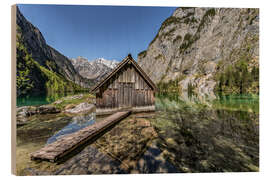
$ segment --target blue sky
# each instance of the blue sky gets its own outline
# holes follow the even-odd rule
[[[172,15],[173,11],[177,8],[173,7],[155,7],[111,6],[86,6],[54,5],[28,5],[24,4],[19,6],[19,9],[26,18],[29,21],[40,30],[48,44],[69,58],[74,58],[79,56],[83,56],[90,60],[102,57],[106,59],[112,59],[121,60],[130,53],[136,60],[138,53],[146,49],[157,33],[160,26],[165,19]]]

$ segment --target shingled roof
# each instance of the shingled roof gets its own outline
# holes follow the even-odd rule
[[[125,58],[114,68],[110,74],[109,74],[103,79],[95,86],[94,87],[91,91],[93,93],[95,92],[104,84],[114,75],[123,67],[128,63],[131,63],[148,84],[149,84],[154,91],[157,89],[154,83],[153,82],[142,69],[132,57],[130,53],[126,58]]]

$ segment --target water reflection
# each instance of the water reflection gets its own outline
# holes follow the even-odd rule
[[[219,95],[217,99],[212,102],[216,109],[225,109],[233,111],[237,111],[241,110],[242,111],[246,111],[251,113],[254,112],[257,114],[259,113],[259,96],[257,95]]]
[[[218,95],[212,94],[208,95],[204,94],[192,94],[185,92],[184,92],[180,95],[176,93],[163,94],[165,93],[159,94],[157,94],[157,101],[156,106],[158,106],[162,105],[162,109],[166,108],[169,109],[177,109],[185,107],[193,108],[197,108],[200,106],[204,107],[208,107],[212,109],[217,109],[238,110],[259,113],[259,95],[253,94],[248,94],[242,95],[238,94],[230,95]],[[162,102],[160,102],[160,99],[162,99]]]
[[[212,103],[210,103],[218,97],[213,93],[207,94],[203,93],[205,94],[200,94],[190,93],[186,91],[183,91],[180,95],[176,94],[174,96],[178,98],[178,97],[187,104],[204,104],[209,106],[210,108],[212,105]],[[165,96],[167,96],[166,93]]]
[[[72,117],[71,122],[66,126],[59,131],[57,132],[51,137],[47,140],[47,144],[50,144],[54,142],[60,138],[68,134],[74,133],[75,132],[83,128],[93,124],[97,121],[95,121],[96,117],[96,113],[94,112],[86,115],[83,115]]]
[[[167,155],[171,162],[182,172],[223,172],[228,171],[232,172],[239,171],[258,171],[259,163],[259,125],[258,104],[258,99],[251,97],[239,97],[241,96],[222,98],[218,98],[214,100],[207,100],[211,105],[203,103],[195,97],[189,98],[189,101],[183,100],[180,96],[166,95],[158,95],[156,99],[157,115],[152,121],[157,130],[159,135],[158,144],[162,151],[167,151]]]
[[[69,134],[103,119],[104,117],[95,119],[95,113],[81,116],[70,117],[66,115],[49,115],[35,116],[30,120],[28,124],[17,129],[17,149],[18,159],[21,163],[21,174],[53,174],[96,174],[119,173],[166,173],[189,172],[224,172],[259,171],[259,100],[258,96],[251,95],[217,96],[213,97],[201,96],[182,96],[172,94],[157,94],[156,99],[156,112],[152,114],[148,113],[134,114],[121,121],[92,143],[88,144],[80,151],[76,152],[66,161],[60,164],[56,164],[43,162],[38,164],[29,160],[29,154],[47,144],[52,143],[64,135]],[[32,172],[28,172],[30,167]],[[127,165],[127,169],[123,164]]]

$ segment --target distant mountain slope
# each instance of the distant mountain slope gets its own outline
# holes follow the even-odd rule
[[[247,91],[258,91],[258,78],[244,78],[251,75],[258,76],[259,52],[259,9],[214,8],[177,8],[171,17],[167,18],[161,26],[156,36],[149,45],[146,51],[139,53],[138,58],[138,62],[145,71],[151,77],[153,81],[167,88],[174,86],[182,90],[192,89],[197,92],[202,93],[212,93],[214,89],[225,90],[233,90],[237,93]],[[223,74],[228,71],[227,75]]]
[[[73,65],[77,72],[79,72],[80,75],[88,79],[92,79],[96,81],[98,81],[108,74],[109,73],[117,66],[118,62],[114,60],[108,60],[101,58],[99,58],[95,60],[90,61],[85,58],[79,56],[75,59],[71,59],[71,61]]]
[[[45,93],[49,91],[73,91],[78,90],[82,87],[89,87],[92,83],[92,82],[81,76],[77,72],[74,68],[69,59],[47,44],[39,29],[34,26],[28,21],[25,18],[17,7],[16,21],[17,25],[17,95],[24,95],[28,93]]]

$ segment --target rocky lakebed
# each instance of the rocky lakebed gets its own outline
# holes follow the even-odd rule
[[[95,112],[94,99],[82,95],[69,96],[56,101],[52,104],[39,106],[25,106],[17,108],[17,148],[16,152],[17,158],[17,173],[20,175],[38,175],[61,174],[93,174],[130,173],[149,172],[154,167],[144,165],[145,161],[151,161],[148,157],[154,156],[148,148],[151,144],[155,149],[154,140],[158,135],[148,119],[153,118],[154,114],[145,114],[141,113],[132,115],[112,127],[101,135],[93,142],[84,145],[68,155],[59,162],[54,163],[43,161],[31,161],[30,154],[41,148],[45,145],[53,142],[66,135],[77,131],[96,122],[103,120],[106,116],[96,116]],[[159,165],[160,171],[170,167],[164,158],[160,157],[162,165]],[[69,104],[65,106],[58,106],[70,100],[77,101],[77,104]],[[87,102],[80,102],[79,99],[87,99]]]
[[[78,148],[56,163],[45,161],[34,161],[30,160],[30,154],[68,134],[73,133],[87,126],[103,120],[107,116],[96,116],[94,102],[94,98],[88,94],[80,94],[62,98],[48,105],[17,107],[17,130],[16,167],[18,175],[58,175],[81,174],[106,174],[139,173],[167,173],[190,172],[236,172],[259,171],[259,130],[258,99],[254,97],[235,97],[205,101],[198,97],[194,97],[185,99],[179,96],[156,95],[156,111],[151,113],[140,113],[132,114],[111,127],[91,141]]]

